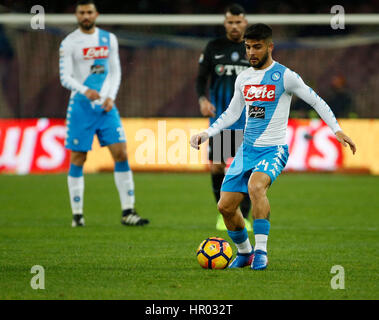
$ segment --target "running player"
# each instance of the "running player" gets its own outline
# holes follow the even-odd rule
[[[199,61],[199,69],[196,81],[196,86],[200,107],[201,114],[206,117],[210,117],[210,124],[213,124],[216,119],[224,112],[229,104],[234,92],[234,84],[238,74],[249,67],[249,63],[246,57],[246,53],[243,39],[243,35],[247,26],[247,21],[245,17],[245,11],[240,5],[235,4],[228,6],[225,10],[225,16],[224,25],[227,36],[210,41],[201,55]],[[228,159],[234,157],[235,153],[242,141],[243,134],[243,130],[245,123],[245,113],[233,124],[215,136],[210,138],[209,143],[208,157],[210,161],[210,167],[213,192],[217,203],[220,198],[220,191],[222,182],[225,176],[225,169]],[[248,195],[246,195],[240,206],[248,230],[252,230],[248,217],[251,205]],[[220,214],[217,221],[216,228],[220,230],[226,230],[224,222]],[[206,96],[207,84],[210,78],[210,102]]]
[[[89,0],[77,2],[75,14],[79,25],[78,29],[68,35],[62,42],[60,48],[60,78],[62,86],[71,90],[66,122],[67,132],[65,147],[71,150],[70,167],[68,175],[68,186],[73,217],[72,222],[72,227],[84,226],[83,205],[84,182],[83,171],[83,166],[86,160],[87,152],[91,150],[94,135],[96,134],[102,146],[108,146],[115,164],[114,171],[115,183],[120,197],[122,212],[122,224],[126,225],[141,226],[147,224],[149,221],[140,217],[135,210],[134,181],[128,162],[126,148],[126,139],[117,108],[114,104],[121,80],[121,71],[118,50],[118,42],[115,35],[96,27],[95,22],[99,14],[93,1]]]
[[[236,155],[227,173],[221,188],[221,198],[217,206],[223,217],[229,233],[238,250],[237,256],[229,267],[237,268],[249,265],[255,270],[265,269],[268,263],[267,254],[267,243],[270,227],[270,205],[266,194],[268,189],[285,167],[288,157],[288,147],[285,143],[286,139],[286,134],[291,98],[294,94],[312,106],[335,134],[338,141],[344,146],[349,146],[354,155],[356,147],[352,140],[342,131],[332,111],[325,101],[303,82],[299,75],[272,59],[273,44],[271,28],[264,24],[254,24],[247,29],[244,37],[247,56],[252,67],[241,73],[237,78],[235,85],[235,93],[227,110],[206,131],[191,137],[191,145],[199,150],[199,145],[239,119],[246,105],[246,115],[247,119],[243,142]],[[254,222],[253,227],[255,238],[255,249],[251,244],[244,224],[244,220],[237,209],[245,194],[249,194],[252,201]]]

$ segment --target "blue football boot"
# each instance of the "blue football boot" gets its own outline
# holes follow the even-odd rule
[[[251,253],[244,254],[240,253],[237,252],[236,258],[233,260],[229,266],[229,268],[243,268],[243,267],[251,265],[252,262],[254,258],[254,248],[251,252]]]
[[[254,253],[254,257],[253,261],[251,265],[251,269],[256,270],[263,270],[267,268],[268,262],[267,253],[263,251],[259,250],[256,250]]]

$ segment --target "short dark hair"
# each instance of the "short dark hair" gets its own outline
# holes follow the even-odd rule
[[[257,23],[257,24],[252,25],[247,28],[244,35],[244,39],[261,40],[267,40],[272,38],[272,31],[271,27],[265,24],[261,23]]]
[[[238,4],[231,4],[225,8],[224,12],[225,16],[228,12],[232,14],[233,15],[241,15],[239,14],[245,15],[246,13],[245,9],[240,5]]]
[[[75,8],[76,8],[81,5],[88,5],[93,4],[96,8],[96,5],[94,1],[92,0],[80,0],[76,2],[76,4]]]

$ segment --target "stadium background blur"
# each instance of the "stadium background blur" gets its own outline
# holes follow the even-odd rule
[[[122,72],[122,81],[116,102],[121,116],[125,119],[166,119],[169,127],[174,129],[187,126],[187,135],[193,125],[183,119],[199,119],[197,130],[207,125],[206,119],[201,117],[195,91],[195,82],[200,54],[209,40],[225,34],[221,19],[219,24],[209,25],[193,24],[171,25],[166,23],[158,24],[132,24],[98,25],[116,34],[119,41]],[[272,24],[275,44],[274,58],[301,75],[305,82],[327,101],[339,119],[357,119],[342,126],[356,139],[359,133],[371,133],[370,137],[379,135],[379,123],[367,120],[379,117],[379,109],[376,105],[379,82],[379,41],[378,24],[363,24],[346,24],[343,29],[332,29],[330,24]],[[0,171],[6,172],[29,173],[31,165],[27,164],[20,168],[22,143],[12,140],[19,145],[17,150],[12,149],[10,140],[4,137],[11,136],[9,128],[13,126],[13,122],[4,122],[8,119],[64,119],[70,92],[62,87],[59,80],[58,51],[61,40],[75,28],[76,24],[46,24],[45,30],[33,30],[28,22],[18,24],[0,23],[0,117],[4,133],[0,139],[0,155],[3,153],[3,161],[0,156]],[[302,164],[287,164],[287,168],[297,170],[320,169],[333,170],[340,167],[379,174],[378,154],[369,147],[374,140],[363,139],[365,146],[354,158],[346,152],[342,157],[339,145],[333,148],[331,156],[327,159],[327,153],[331,154],[324,142],[320,146],[325,150],[321,160],[316,159],[317,165],[310,165],[311,151],[317,156],[322,152],[316,138],[312,141],[312,128],[304,135],[303,144],[296,142],[303,149],[301,157]],[[232,2],[219,0],[175,1],[136,1],[115,5],[108,1],[98,0],[97,5],[100,14],[200,14],[218,14],[221,18],[225,6]],[[248,14],[326,14],[332,16],[330,12],[334,3],[330,1],[253,1],[241,0],[236,2],[244,6]],[[346,13],[362,13],[367,14],[379,12],[379,0],[359,1],[345,1],[341,3]],[[76,1],[39,1],[46,13],[73,14]],[[1,0],[0,13],[21,13],[30,15],[30,9],[35,3],[31,1],[15,1]],[[292,103],[290,117],[296,119],[317,119],[318,115],[308,105],[294,97]],[[128,141],[132,143],[135,132],[148,126],[148,122],[132,122],[126,126]],[[87,170],[111,169],[109,155],[104,153],[96,159],[108,159],[104,163],[86,166]],[[156,169],[152,167],[148,168],[149,161],[141,162],[139,168],[131,158],[131,165],[136,169]],[[191,168],[185,165],[176,167],[169,164],[158,169],[179,170]],[[151,120],[149,128],[159,135],[159,127],[156,120]],[[298,122],[291,123],[296,141],[297,132],[302,135]],[[129,143],[129,153],[135,154],[138,144]],[[65,163],[55,170],[59,172],[68,165],[66,157]],[[48,127],[45,123],[34,124],[37,128]],[[180,118],[181,122],[168,122]],[[63,152],[53,151],[57,156]],[[24,124],[24,134],[28,125]],[[15,160],[17,151],[19,160]],[[204,165],[198,168],[206,170]],[[321,139],[332,139],[325,136]]]
[[[119,205],[111,173],[86,174],[85,208],[87,227],[79,230],[70,228],[71,218],[67,190],[68,156],[63,149],[64,123],[69,93],[59,82],[58,49],[61,41],[76,25],[46,25],[45,30],[32,30],[29,22],[18,24],[0,24],[0,270],[0,299],[212,299],[321,299],[378,299],[378,176],[342,174],[283,174],[270,191],[272,218],[270,269],[263,273],[252,273],[246,268],[240,272],[205,272],[196,262],[195,251],[202,239],[215,235],[214,225],[217,211],[211,192],[209,174],[136,172],[136,206],[152,222],[150,227],[122,229],[119,223]],[[379,25],[346,25],[345,29],[334,30],[328,25],[275,25],[273,27],[275,38],[274,58],[295,71],[337,111],[342,127],[357,142],[358,151],[354,157],[334,140],[330,130],[316,121],[310,107],[293,100],[290,128],[291,154],[287,167],[296,170],[334,170],[342,166],[379,174],[379,150],[376,146],[379,133],[377,94],[379,87]],[[113,32],[119,39],[123,78],[116,102],[124,121],[128,139],[128,153],[134,170],[178,169],[178,165],[159,166],[169,155],[169,147],[188,144],[188,134],[183,141],[177,139],[178,129],[200,128],[208,123],[206,118],[201,118],[195,91],[195,80],[200,52],[211,38],[225,34],[222,25],[98,25]],[[100,13],[159,14],[221,14],[228,0],[172,1],[143,0],[118,3],[97,0]],[[330,14],[331,1],[275,1],[239,0],[249,14],[317,13]],[[150,144],[167,156],[137,167],[133,145],[146,145],[146,136],[141,135],[147,128],[157,135]],[[379,1],[352,1],[338,1],[348,13],[379,13]],[[37,2],[0,0],[0,13],[23,13],[31,16],[30,9]],[[73,13],[75,1],[37,1],[49,13]],[[336,264],[344,266],[346,273],[346,290],[331,289],[331,267]],[[46,290],[32,290],[30,267],[40,265],[46,269]],[[110,158],[106,148],[103,154],[97,146],[89,155],[87,170],[93,161]],[[111,172],[112,160],[100,165]],[[229,239],[227,233],[219,232],[219,236]]]
[[[123,79],[117,100],[121,116],[128,117],[196,117],[200,115],[194,88],[198,57],[209,39],[223,34],[223,26],[156,26],[106,25],[106,29],[110,30],[118,36],[120,44],[120,55],[123,72]],[[344,103],[331,104],[338,117],[348,117],[371,118],[379,116],[379,108],[375,108],[376,90],[379,85],[379,48],[378,25],[347,25],[345,29],[334,30],[328,25],[287,26],[274,25],[275,45],[274,58],[301,74],[311,87],[328,101],[333,101],[335,95],[344,96]],[[0,118],[65,117],[67,100],[70,93],[59,84],[58,53],[59,43],[75,26],[47,26],[43,33],[31,30],[30,26],[9,26],[0,24],[0,105]],[[97,1],[98,8],[101,13],[176,14],[221,13],[229,2],[220,0],[174,1],[152,1],[144,0],[115,5],[108,1]],[[282,1],[252,1],[242,0],[237,2],[244,6],[248,14],[311,13],[330,13],[331,2]],[[342,1],[346,13],[379,13],[379,0],[366,1]],[[33,1],[7,1],[0,1],[0,13],[30,13]],[[46,13],[73,13],[75,1],[42,2]],[[301,111],[310,109],[294,99],[293,110],[300,110],[300,117],[309,116]]]

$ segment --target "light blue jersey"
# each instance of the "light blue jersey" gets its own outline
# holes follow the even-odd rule
[[[240,73],[236,80],[234,96],[227,110],[206,131],[210,138],[239,119],[246,106],[246,120],[243,143],[236,155],[225,177],[221,190],[233,192],[247,192],[248,179],[253,172],[265,172],[271,179],[271,184],[284,168],[288,159],[288,147],[286,143],[286,133],[292,95],[295,94],[314,108],[334,133],[341,129],[330,107],[309,87],[303,81],[299,75],[277,62],[273,61],[270,66],[262,70],[250,68]]]
[[[115,104],[110,112],[105,112],[102,105],[107,98],[115,100],[121,80],[121,71],[118,50],[117,38],[113,34],[96,27],[94,34],[87,34],[78,29],[67,36],[62,42],[60,49],[60,77],[62,85],[72,91],[67,112],[67,135],[65,144],[68,149],[85,152],[91,150],[94,133],[97,135],[102,146],[126,141],[119,114]],[[91,102],[84,94],[89,89],[96,90],[100,95],[100,99]]]
[[[270,146],[285,145],[286,141],[286,133],[292,95],[295,94],[306,102],[317,111],[322,118],[334,132],[341,130],[335,117],[329,106],[309,87],[304,83],[300,76],[286,67],[274,61],[267,69],[257,70],[251,67],[238,75],[235,85],[235,92],[231,102],[228,108],[207,131],[209,136],[213,136],[239,119],[240,116],[246,106],[246,121],[244,138],[244,142],[250,145],[259,147]]]

